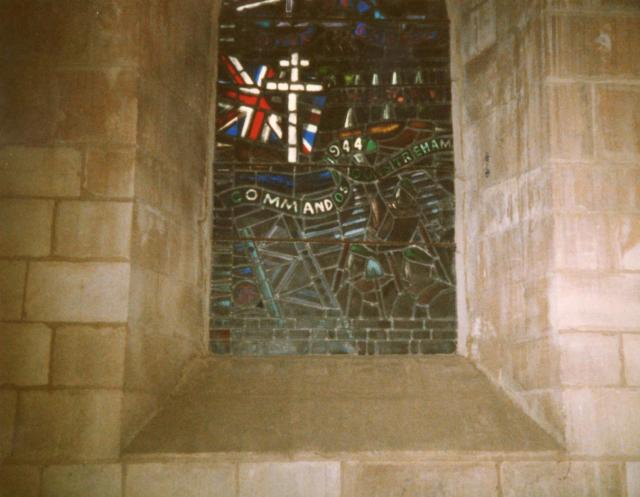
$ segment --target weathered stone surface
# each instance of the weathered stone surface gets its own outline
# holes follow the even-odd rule
[[[17,65],[3,63],[2,79],[0,77],[0,92],[3,96],[3,111],[0,117],[0,145],[11,145],[22,144],[42,146],[49,145],[53,140],[57,121],[60,117],[56,105],[56,90],[52,82],[55,78],[55,74],[51,67],[44,67],[33,60],[29,63]],[[42,46],[46,46],[47,41],[40,39],[36,35],[33,39]],[[25,8],[25,14],[36,6],[41,4],[32,4],[29,8]],[[22,7],[27,4],[13,1]],[[46,51],[39,49],[43,56]],[[0,7],[4,7],[7,2],[3,2]],[[3,53],[9,52],[5,46]],[[0,32],[5,33],[1,27]],[[9,15],[6,19],[13,18]],[[0,16],[4,20],[5,16]]]
[[[158,302],[159,274],[153,271],[143,268],[132,262],[131,270],[131,274],[129,312],[129,323],[132,329],[137,333],[153,333],[158,331],[162,331],[162,324],[160,320],[158,310],[161,304]]]
[[[119,446],[121,400],[122,394],[116,391],[98,390],[64,390],[60,391],[29,391],[21,393],[19,401],[19,410],[21,416],[17,425],[12,458],[19,461],[84,461],[94,459],[113,459],[119,456]]]
[[[111,202],[103,201],[97,202],[72,201],[59,203],[57,210],[55,228],[55,255],[74,257],[90,257],[101,258],[115,257],[128,258],[130,245],[132,214],[132,202]]]
[[[133,438],[158,410],[161,406],[160,395],[145,393],[134,391],[125,391],[123,395],[122,428],[121,438],[123,447],[127,446]]]
[[[157,312],[162,326],[156,330],[161,333],[187,337],[197,342],[200,338],[200,333],[204,325],[201,295],[201,288],[197,285],[184,283],[175,276],[167,277],[163,275],[158,276],[158,292],[157,297],[158,307]],[[176,306],[165,306],[163,302],[175,302]],[[179,271],[180,267],[175,268]]]
[[[120,464],[90,464],[88,465],[59,465],[49,466],[44,469],[42,480],[42,497],[122,497],[122,470]]]
[[[551,158],[560,159],[570,159],[575,161],[590,158],[593,154],[593,124],[592,119],[593,113],[591,91],[588,85],[581,83],[560,83],[546,85],[549,101],[549,114],[548,121],[550,141],[549,145]]]
[[[0,384],[10,384],[24,386],[45,385],[49,380],[49,363],[52,331],[46,326],[41,324],[19,324],[1,323],[0,328]]]
[[[531,340],[512,344],[510,348],[510,369],[514,379],[524,390],[534,390],[551,388],[557,385],[560,374],[560,350],[556,343],[552,340],[546,338],[539,340]]]
[[[628,497],[640,497],[640,462],[626,462],[626,477]]]
[[[54,201],[17,199],[2,199],[0,203],[0,217],[2,224],[2,236],[0,236],[0,255],[7,256],[27,256],[36,257],[49,255],[51,248],[51,228],[53,220]]]
[[[563,414],[563,405],[562,392],[556,388],[551,388],[543,390],[526,391],[519,393],[525,407],[525,412],[544,428],[546,431],[554,436],[556,440],[563,440],[565,426]]]
[[[561,357],[561,376],[562,384],[576,386],[599,385],[619,385],[621,380],[620,375],[621,370],[619,337],[614,335],[601,335],[593,333],[572,334],[564,334],[560,339]]]
[[[363,464],[349,463],[344,466],[344,488],[343,497],[388,497],[392,496],[421,497],[455,497],[465,495],[471,495],[479,497],[498,497],[498,491],[497,472],[494,464],[404,464]]]
[[[3,25],[3,44],[6,48],[2,57],[9,63],[53,63],[62,65],[69,64],[107,64],[130,65],[136,61],[137,38],[135,37],[136,15],[135,3],[127,0],[114,0],[98,3],[76,2],[61,2],[27,4],[18,0],[8,0],[3,3],[3,17],[13,20]],[[43,54],[40,48],[46,44],[48,48],[47,53]]]
[[[134,389],[145,392],[162,393],[168,393],[174,386],[179,378],[188,359],[193,358],[198,352],[197,345],[175,337],[156,334],[143,334],[136,330],[131,330],[128,336],[127,351],[125,362],[125,389]]]
[[[64,110],[56,124],[55,137],[60,140],[69,141],[82,141],[125,145],[136,144],[137,114],[137,79],[135,70],[114,67],[100,70],[71,70],[57,73],[56,78],[51,82],[57,90],[57,105]]]
[[[25,309],[27,317],[31,320],[55,321],[102,322],[126,322],[129,284],[129,263],[87,263],[49,262],[31,263],[27,285]]]
[[[17,392],[14,390],[0,390],[0,463],[11,452],[13,444],[14,427],[17,403]],[[2,469],[2,465],[0,465],[0,473]],[[0,478],[1,483],[3,478]],[[3,497],[5,496],[0,493]]]
[[[167,273],[174,262],[169,263],[169,235],[170,223],[162,212],[138,202],[134,205],[133,216],[133,226],[131,258],[133,263],[144,268],[158,272]]]
[[[623,166],[617,167],[607,161],[603,164],[599,163],[593,166],[578,163],[574,164],[558,164],[553,170],[553,179],[552,184],[554,205],[559,211],[580,213],[597,212],[633,211],[640,206],[638,191],[640,183],[640,168],[636,168]],[[629,229],[629,236],[634,232]]]
[[[141,72],[148,78],[156,80],[182,96],[195,112],[201,112],[206,108],[208,80],[212,65],[206,51],[212,32],[218,28],[204,18],[211,14],[209,4],[200,4],[200,9],[186,9],[168,4],[162,9],[143,5],[140,27],[142,35],[147,42],[140,49]],[[173,39],[179,39],[184,41],[179,47],[169,41]]]
[[[636,271],[640,270],[640,217],[636,216],[623,216],[620,221],[619,226],[619,237],[621,256],[621,269],[626,270]],[[640,189],[640,181],[635,187]]]
[[[619,219],[611,214],[592,213],[586,214],[580,214],[562,215],[556,216],[554,233],[555,255],[555,265],[557,269],[585,270],[616,270],[620,265]]]
[[[166,86],[151,78],[143,78],[139,87],[139,97],[138,143],[142,150],[162,160],[163,166],[170,170],[181,171],[182,175],[194,178],[202,178],[207,166],[206,161],[208,144],[206,135],[208,114],[195,113],[179,96],[170,90]]]
[[[607,158],[613,158],[625,161],[637,160],[640,155],[640,92],[637,87],[631,87],[607,85],[597,87],[596,95],[596,111],[598,131],[597,149],[599,154]],[[640,33],[640,18],[637,22]],[[638,57],[627,57],[627,59],[638,59]],[[640,34],[637,40],[640,46]],[[637,73],[640,74],[640,66]]]
[[[623,346],[624,356],[625,374],[626,384],[634,386],[640,386],[640,335],[627,335],[629,334],[623,336]]]
[[[606,274],[596,274],[563,274],[556,277],[552,298],[554,302],[552,318],[556,328],[563,329],[624,330],[637,330],[640,322],[640,301],[637,297],[640,293],[640,273]]]
[[[310,497],[340,497],[340,464],[336,462],[293,462],[291,463],[272,463],[240,464],[239,473],[239,497],[296,497],[303,495]]]
[[[482,2],[476,2],[476,8],[469,10],[463,18],[463,28],[468,35],[463,38],[462,48],[465,59],[470,59],[481,53],[496,42],[496,9],[494,0],[487,0]]]
[[[2,299],[0,299],[0,319],[7,320],[16,320],[20,319],[22,314],[23,298],[25,283],[27,264],[21,261],[0,261],[0,295],[2,295]]]
[[[199,463],[194,462],[188,463],[136,463],[127,465],[124,497],[236,497],[235,470],[234,466]]]
[[[52,360],[51,380],[53,385],[107,387],[121,387],[123,382],[126,329],[122,328],[114,328],[79,326],[66,326],[56,329]]]
[[[555,442],[503,396],[465,359],[453,356],[413,357],[366,358],[366,359],[335,357],[210,359],[196,364],[170,402],[144,428],[127,448],[128,453],[269,452],[312,452],[324,454],[339,452],[379,452],[445,450],[511,451],[516,450],[554,450]],[[155,369],[168,362],[154,347],[152,340],[159,341],[159,337],[151,335],[140,349],[140,356],[129,346],[132,367],[141,368],[126,377],[139,381],[126,387],[138,390],[149,389],[163,372]],[[458,422],[460,412],[465,413],[464,424]],[[402,420],[402,429],[389,420]]]
[[[618,497],[623,495],[623,475],[622,466],[618,463],[599,463],[572,461],[564,462],[506,462],[502,464],[502,489],[504,497]]]
[[[6,146],[0,148],[0,194],[8,195],[58,197],[70,197],[80,195],[80,179],[82,163],[82,157],[80,151],[65,147],[38,147]]]
[[[614,388],[582,388],[566,390],[563,394],[566,417],[566,433],[568,449],[575,453],[594,455],[637,455],[640,444],[640,392],[636,389]]]
[[[41,470],[39,466],[21,465],[0,465],[0,497],[40,497],[40,490]]]
[[[83,187],[88,193],[97,197],[112,197],[128,198],[132,197],[134,189],[135,150],[128,148],[99,148],[95,147],[88,150],[87,154]]]
[[[640,62],[631,55],[640,43],[640,19],[636,16],[609,16],[604,7],[599,15],[585,15],[579,11],[574,15],[551,16],[548,27],[552,50],[550,56],[549,73],[555,76],[580,78],[595,77],[612,77],[616,78],[635,77],[640,73]],[[621,0],[615,0],[618,4]]]

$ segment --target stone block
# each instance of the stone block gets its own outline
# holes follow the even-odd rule
[[[622,465],[618,463],[607,463],[574,461],[546,462],[504,462],[501,468],[503,497],[618,497],[622,495],[624,487]]]
[[[96,15],[91,5],[80,4],[81,8],[75,8],[73,14],[77,15],[77,23],[86,29],[87,37],[87,58],[93,64],[109,64],[121,66],[130,66],[137,63],[140,44],[137,27],[139,20],[139,11],[136,3],[125,0],[116,0],[100,4],[99,15]],[[66,20],[69,16],[68,9],[60,7],[58,11]],[[71,36],[75,35],[75,30],[70,33]]]
[[[570,11],[575,11],[579,12],[586,7],[596,8],[597,9],[608,14],[621,13],[625,10],[629,11],[638,10],[639,6],[635,0],[546,0],[547,5],[551,8],[565,12]]]
[[[151,154],[138,150],[136,156],[134,194],[138,204],[142,204],[148,208],[161,209],[163,204],[163,195],[164,191],[162,178],[164,169],[163,162],[157,159]]]
[[[297,497],[301,495],[308,497],[340,497],[340,464],[336,462],[293,462],[289,463],[254,463],[239,464],[239,486],[238,493],[239,497]]]
[[[563,330],[572,330],[589,329],[599,331],[630,330],[637,331],[640,320],[640,301],[637,297],[640,293],[640,273],[610,274],[599,274],[563,274],[556,277],[551,297],[553,303],[552,310],[552,318],[556,328]]]
[[[550,289],[551,285],[550,281],[546,279],[527,281],[524,285],[525,315],[525,335],[530,338],[536,338],[547,335],[552,327],[550,319],[550,314],[551,302],[549,297],[551,293]]]
[[[122,328],[77,326],[67,326],[56,329],[52,358],[51,373],[52,385],[107,387],[121,387],[123,382],[126,329]]]
[[[184,336],[196,340],[200,340],[204,325],[203,320],[203,298],[200,287],[194,284],[187,284],[173,277],[167,277],[159,274],[158,281],[158,293],[157,297],[159,303],[158,314],[160,325],[155,331],[163,334]],[[161,304],[165,302],[174,302],[175,306],[168,306]]]
[[[553,217],[550,216],[527,220],[522,223],[522,231],[525,236],[523,240],[524,256],[524,268],[527,275],[528,279],[542,278],[547,276],[553,267],[553,259],[551,255],[553,252],[553,228],[554,226]]]
[[[37,262],[31,263],[27,285],[25,308],[28,320],[91,322],[124,322],[127,318],[129,279],[129,263],[102,263],[84,262],[80,263],[58,262]]]
[[[55,254],[62,256],[86,258],[90,257],[101,258],[115,257],[128,258],[130,246],[132,214],[132,202],[84,201],[69,201],[60,203],[57,208],[55,228]]]
[[[235,469],[234,465],[208,464],[193,462],[184,463],[176,462],[169,463],[135,463],[126,465],[126,473],[124,497],[236,497]]]
[[[83,187],[89,194],[99,197],[107,197],[132,198],[134,189],[135,150],[130,148],[114,149],[92,147],[87,152]]]
[[[169,234],[170,224],[165,214],[158,210],[141,203],[137,202],[133,210],[133,229],[131,243],[131,259],[134,264],[153,271],[165,273],[169,271]]]
[[[640,90],[636,87],[629,87],[609,85],[597,85],[596,98],[597,147],[598,155],[620,161],[630,161],[637,162],[640,152]],[[640,64],[636,77],[640,77]],[[638,59],[638,57],[625,57],[629,59]],[[640,19],[638,19],[638,28],[640,31]],[[638,35],[638,42],[640,45],[640,35]]]
[[[200,352],[196,343],[175,337],[157,334],[143,334],[131,328],[128,335],[127,352],[125,359],[125,388],[129,390],[133,389],[150,393],[167,394],[173,389],[181,375],[185,366],[190,359]]]
[[[137,15],[136,3],[125,0],[115,0],[93,4],[86,2],[58,2],[27,4],[20,1],[8,0],[3,3],[2,16],[13,21],[2,25],[4,50],[1,57],[12,64],[21,63],[64,65],[130,65],[136,62],[138,42],[136,27]],[[46,54],[40,49],[47,46]]]
[[[54,139],[57,122],[60,117],[60,110],[56,106],[58,101],[54,84],[55,74],[51,67],[38,64],[34,58],[29,60],[28,64],[2,64],[3,69],[0,81],[0,93],[2,97],[3,110],[0,116],[0,146],[17,144],[44,145],[50,144]],[[26,3],[13,1],[26,12],[34,9],[26,7]],[[42,46],[47,46],[46,42],[42,42],[39,46],[40,52],[44,55],[48,54],[48,50],[42,50]],[[7,54],[7,48],[4,44],[3,54]],[[21,39],[24,43],[28,38],[23,35]],[[0,4],[3,8],[9,0]],[[6,19],[14,19],[10,14]],[[4,35],[3,26],[0,31]],[[34,4],[30,7],[43,4]],[[3,12],[2,19],[6,18]]]
[[[58,72],[51,83],[56,89],[58,106],[60,114],[55,131],[55,138],[59,140],[132,145],[136,143],[137,116],[137,74],[135,69],[109,68],[98,70],[71,70]]]
[[[621,369],[619,337],[615,335],[601,335],[593,333],[586,333],[576,334],[563,334],[560,339],[561,359],[560,367],[562,384],[570,386],[609,385],[619,385],[621,380],[620,375]]]
[[[551,158],[557,159],[586,160],[593,156],[593,139],[592,104],[591,89],[589,85],[581,83],[559,83],[546,86],[549,103],[548,125],[550,140],[549,145]]]
[[[56,461],[80,462],[92,459],[116,459],[119,455],[121,399],[123,395],[118,391],[98,390],[60,390],[58,391],[27,391],[20,394],[19,405],[20,419],[17,425],[12,458],[18,461]]]
[[[207,165],[206,160],[208,147],[207,130],[207,115],[202,115],[193,111],[180,97],[154,79],[148,78],[143,78],[139,86],[139,96],[138,145],[144,152],[161,159],[166,167],[178,171],[194,179],[202,178],[205,173]]]
[[[14,390],[0,390],[0,462],[12,451],[14,429],[17,404],[17,392]],[[3,469],[0,463],[0,472]],[[0,482],[3,480],[0,477]]]
[[[634,386],[640,386],[640,335],[631,335],[627,334],[623,336],[623,346],[626,384]]]
[[[26,275],[27,263],[20,261],[13,261],[7,260],[5,261],[0,261],[0,294],[2,297],[0,300],[0,319],[5,320],[17,320],[21,318],[22,313],[23,299]]]
[[[640,497],[640,462],[626,462],[626,475],[627,491],[628,497]]]
[[[172,263],[171,272],[170,274],[177,279],[192,285],[197,284],[201,269],[201,264],[199,255],[201,238],[197,229],[190,229],[179,224],[174,224],[169,231],[169,245],[168,249],[169,259]]]
[[[208,96],[206,89],[212,66],[204,48],[208,46],[211,35],[211,23],[205,22],[201,13],[204,6],[196,9],[188,8],[147,8],[140,18],[142,36],[146,43],[140,48],[141,72],[147,77],[153,78],[183,97],[188,104],[197,112],[203,113]],[[212,15],[209,9],[208,15]],[[169,40],[181,40],[177,42]]]
[[[548,389],[544,390],[535,390],[527,392],[521,392],[520,396],[523,402],[525,412],[547,431],[553,435],[558,440],[562,440],[564,436],[564,430],[563,403],[561,391],[558,389]]]
[[[125,391],[123,397],[122,428],[121,438],[123,447],[126,447],[140,430],[151,418],[158,410],[160,406],[160,396],[156,394],[150,394],[139,392],[129,391]]]
[[[548,25],[550,48],[549,74],[554,76],[579,78],[586,77],[611,77],[628,78],[637,77],[640,72],[640,62],[637,57],[631,55],[640,43],[640,19],[636,16],[590,15],[581,15],[563,15],[551,16]]]
[[[39,466],[25,465],[2,465],[0,468],[0,497],[41,497],[40,491],[41,471]]]
[[[53,219],[53,201],[41,200],[13,199],[2,199],[0,203],[0,219],[2,223],[2,236],[0,236],[0,255],[7,256],[27,256],[36,257],[49,255],[51,248],[51,231]]]
[[[496,42],[496,13],[495,0],[485,0],[481,2],[477,2],[477,7],[469,11],[463,18],[463,32],[465,33],[462,44],[464,59],[468,60],[478,55],[491,46]]]
[[[43,472],[42,479],[42,497],[122,497],[122,470],[120,464],[89,464],[87,465],[55,465],[46,467]]]
[[[158,297],[158,273],[141,267],[133,263],[131,269],[130,297],[129,312],[129,325],[136,333],[153,333],[157,331],[161,328],[160,311],[159,313],[160,304]]]
[[[486,117],[494,111],[499,98],[498,71],[495,49],[490,52],[469,62],[465,67],[463,83],[464,86],[465,98],[462,102],[466,120],[469,122],[478,122],[491,117]],[[485,131],[493,131],[493,128],[484,126]],[[494,84],[489,84],[489,82],[494,82]]]
[[[82,162],[82,156],[80,152],[72,148],[62,147],[35,147],[8,146],[0,148],[0,195],[56,197],[72,197],[80,194],[80,181]]]
[[[551,339],[542,339],[540,340],[531,340],[519,343],[513,343],[509,348],[511,361],[510,368],[514,379],[523,390],[533,390],[549,388],[557,386],[560,375],[560,349]]]
[[[461,496],[498,497],[498,483],[495,465],[490,463],[482,464],[435,464],[369,464],[347,463],[344,468],[342,497],[387,497],[394,495],[409,497],[456,497]]]
[[[52,332],[47,326],[40,324],[19,324],[1,323],[0,328],[0,384],[10,384],[24,386],[46,385],[49,380],[49,364]]]
[[[599,213],[603,214],[624,211],[633,212],[639,204],[635,201],[640,187],[640,169],[622,166],[617,168],[607,161],[603,163],[597,163],[592,166],[584,164],[558,164],[553,171],[553,179],[554,205],[558,210],[567,213]],[[631,245],[635,236],[634,230],[623,233],[623,241],[629,236],[628,244],[625,250],[631,250]],[[621,215],[619,219],[625,219]]]
[[[623,216],[619,221],[619,231],[618,235],[621,254],[620,255],[620,265],[621,269],[631,271],[636,271],[640,270],[640,217],[636,216]],[[637,188],[640,188],[640,183],[638,183]]]
[[[640,452],[640,419],[637,414],[640,410],[640,391],[636,389],[614,388],[581,388],[565,390],[563,394],[566,419],[566,429],[567,447],[572,453],[592,455],[637,456]]]
[[[554,240],[556,248],[555,259],[555,268],[577,270],[583,269],[590,270],[613,270],[620,266],[619,226],[618,219],[612,215],[596,213],[584,214],[558,215],[555,220],[554,233]]]

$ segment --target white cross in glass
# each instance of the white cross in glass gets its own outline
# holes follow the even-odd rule
[[[300,83],[300,67],[309,67],[309,60],[305,59],[300,59],[299,53],[293,52],[289,59],[279,60],[280,67],[286,68],[290,69],[290,81],[268,81],[266,87],[267,90],[278,91],[288,93],[288,100],[287,104],[288,116],[288,151],[287,158],[290,163],[297,161],[298,151],[297,106],[299,92],[319,92],[323,90],[323,85],[315,83]]]

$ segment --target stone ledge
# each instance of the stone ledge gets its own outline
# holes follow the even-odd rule
[[[301,454],[332,458],[337,454],[361,454],[366,458],[373,454],[386,454],[394,459],[400,454],[514,453],[559,450],[558,445],[499,391],[466,359],[456,356],[350,358],[329,356],[305,358],[239,358],[203,360],[190,374],[165,408],[142,430],[125,452],[130,455],[199,454]]]

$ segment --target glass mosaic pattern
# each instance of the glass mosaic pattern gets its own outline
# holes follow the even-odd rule
[[[211,349],[216,353],[257,354],[324,354],[445,353],[455,351],[456,327],[454,263],[454,176],[451,122],[448,31],[444,1],[324,0],[225,0],[220,17],[214,192],[213,262],[211,306]]]

